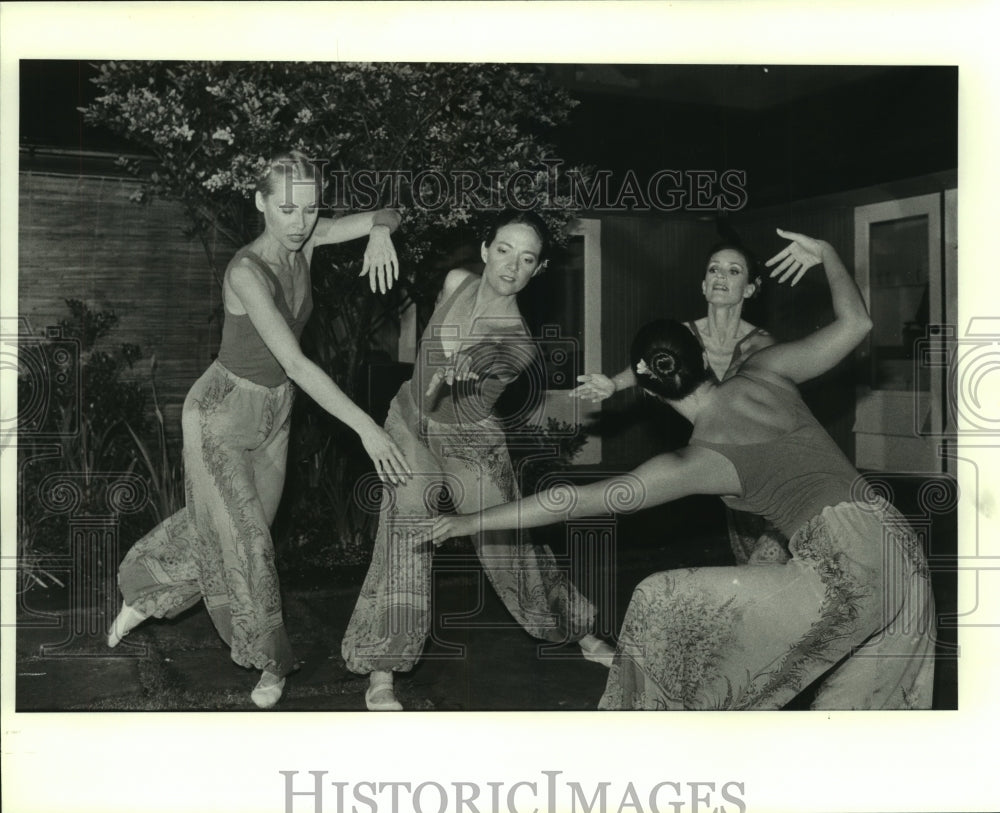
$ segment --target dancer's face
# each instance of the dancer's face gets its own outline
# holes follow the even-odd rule
[[[482,279],[499,294],[512,296],[521,291],[543,266],[539,259],[542,246],[542,241],[534,229],[527,225],[513,222],[500,228],[489,246],[484,243],[481,248],[481,255],[485,266]]]
[[[723,249],[710,256],[702,286],[703,294],[709,304],[724,305],[736,305],[753,294],[755,287],[750,281],[747,259],[739,252],[733,249]]]
[[[286,189],[284,184],[279,183],[272,194],[265,196],[260,191],[256,193],[255,201],[257,208],[264,216],[266,232],[286,249],[290,251],[299,251],[314,230],[318,216],[319,191],[314,184],[304,183],[293,183],[290,190]]]

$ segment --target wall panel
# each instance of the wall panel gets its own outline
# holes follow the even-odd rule
[[[149,359],[155,354],[157,362],[157,387],[172,438],[180,436],[180,410],[188,388],[210,362],[218,348],[220,325],[215,317],[222,300],[219,285],[200,239],[184,235],[189,222],[179,204],[167,200],[140,206],[130,200],[138,185],[131,179],[20,172],[18,300],[19,314],[36,336],[70,315],[64,299],[81,299],[93,310],[113,310],[119,317],[118,325],[107,339],[108,349],[124,342],[138,344],[144,356],[135,375],[148,382]]]

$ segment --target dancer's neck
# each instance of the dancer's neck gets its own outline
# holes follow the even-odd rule
[[[284,246],[276,239],[269,236],[266,232],[251,244],[251,250],[277,269],[294,269],[297,255],[301,253],[301,249],[290,250]]]
[[[498,294],[491,286],[479,283],[473,302],[470,315],[472,321],[480,317],[501,316],[499,317],[519,315],[517,304],[516,295],[512,294]]]
[[[741,326],[742,303],[726,306],[710,305],[705,321],[704,334],[710,339],[724,346],[734,343],[739,337]]]

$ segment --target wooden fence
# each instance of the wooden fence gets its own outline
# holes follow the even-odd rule
[[[94,311],[113,310],[119,318],[118,325],[105,341],[109,350],[126,341],[140,346],[143,356],[134,373],[137,380],[149,382],[149,361],[154,354],[157,362],[156,383],[172,441],[180,437],[180,410],[187,390],[216,354],[220,335],[221,291],[201,241],[184,233],[189,224],[180,203],[159,200],[142,206],[129,199],[139,190],[136,180],[88,175],[80,176],[24,171],[20,172],[18,300],[19,315],[34,335],[44,335],[46,328],[69,316],[65,299],[80,299]]]

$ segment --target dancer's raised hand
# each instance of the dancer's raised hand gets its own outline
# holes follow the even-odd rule
[[[826,244],[822,241],[797,233],[780,229],[775,229],[779,235],[791,241],[787,247],[766,261],[765,265],[769,267],[779,264],[771,272],[770,277],[779,276],[777,282],[782,283],[791,278],[791,286],[795,285],[808,269],[823,262],[823,255]]]
[[[399,270],[398,258],[388,228],[384,226],[376,226],[371,229],[367,246],[364,255],[363,266],[359,276],[368,275],[370,288],[374,294],[377,290],[384,295],[392,287],[394,282],[398,280]]]

